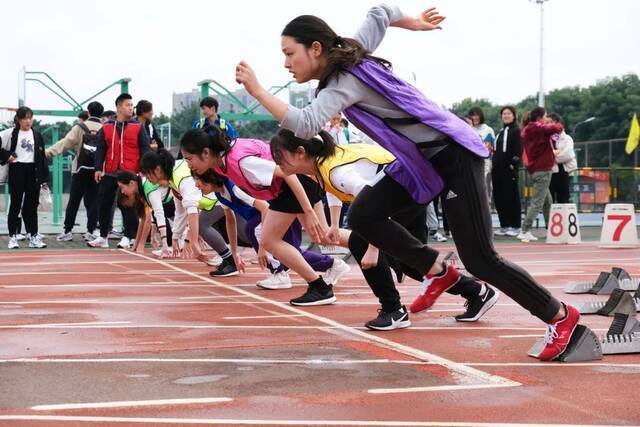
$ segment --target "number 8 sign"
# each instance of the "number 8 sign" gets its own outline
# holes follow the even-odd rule
[[[580,230],[578,220],[577,209],[575,204],[553,204],[550,209],[550,221],[547,233],[546,243],[555,244],[573,244],[581,242]]]
[[[606,204],[600,242],[600,247],[639,247],[638,236],[634,208],[633,204]]]

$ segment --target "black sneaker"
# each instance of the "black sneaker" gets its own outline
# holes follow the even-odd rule
[[[500,294],[486,284],[487,290],[483,295],[467,301],[464,305],[467,309],[465,313],[455,316],[456,321],[463,322],[474,322],[480,319],[489,309],[493,307],[499,298]]]
[[[218,269],[209,273],[213,277],[224,277],[235,276],[239,274],[237,268],[233,259],[230,255],[228,258],[224,259],[220,265],[219,265]]]
[[[321,290],[314,286],[314,287],[309,286],[306,292],[301,296],[297,298],[290,300],[290,304],[296,306],[309,306],[326,305],[333,304],[336,300],[332,290],[332,286],[329,285],[325,290]]]
[[[370,329],[383,331],[409,327],[411,324],[405,305],[400,308],[401,309],[391,312],[386,312],[381,309],[378,312],[378,317],[366,323],[365,326]]]

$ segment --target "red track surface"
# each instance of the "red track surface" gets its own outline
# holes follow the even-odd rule
[[[640,355],[606,356],[603,361],[583,364],[541,363],[525,354],[544,329],[542,324],[504,295],[479,323],[457,324],[452,316],[462,310],[462,299],[445,294],[428,314],[412,317],[413,326],[405,330],[373,333],[364,330],[363,323],[376,315],[377,304],[356,267],[336,288],[338,304],[298,310],[285,303],[304,289],[299,279],[289,291],[260,291],[253,284],[265,275],[253,266],[245,276],[211,281],[204,266],[190,261],[174,260],[163,262],[120,251],[0,252],[0,425],[20,426],[131,425],[246,424],[269,425],[429,425],[487,426],[531,424],[586,425],[639,425]],[[599,271],[620,265],[633,275],[640,276],[640,250],[603,250],[592,244],[569,246],[500,244],[501,254],[525,267],[554,294],[567,302],[605,298],[588,295],[563,295],[562,288],[567,282],[595,280]],[[581,321],[602,335],[612,318],[584,315]],[[417,282],[409,281],[399,286],[405,303],[410,303],[419,290]],[[65,404],[98,404],[118,401],[110,407],[54,406]],[[204,398],[228,398],[221,401],[200,401]],[[151,406],[134,406],[142,401]]]

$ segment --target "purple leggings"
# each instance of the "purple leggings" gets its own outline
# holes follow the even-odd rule
[[[312,267],[314,271],[325,272],[332,267],[334,261],[332,257],[308,250],[301,250],[300,247],[302,240],[302,230],[299,222],[296,218],[283,237],[282,240],[291,245],[299,251],[307,263]],[[255,230],[261,221],[261,215],[258,212],[245,222],[244,230],[245,236],[256,252],[259,250],[259,244],[255,236]],[[274,273],[290,269],[281,263],[276,269],[269,265],[269,270]]]

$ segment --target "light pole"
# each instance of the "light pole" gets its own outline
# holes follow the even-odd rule
[[[573,126],[573,130],[572,134],[575,138],[576,129],[581,125],[592,121],[596,119],[595,115],[577,123]]]
[[[540,5],[540,41],[539,60],[540,64],[539,77],[539,83],[538,104],[540,107],[544,107],[545,100],[544,97],[544,3],[550,0],[528,0],[536,3]]]

